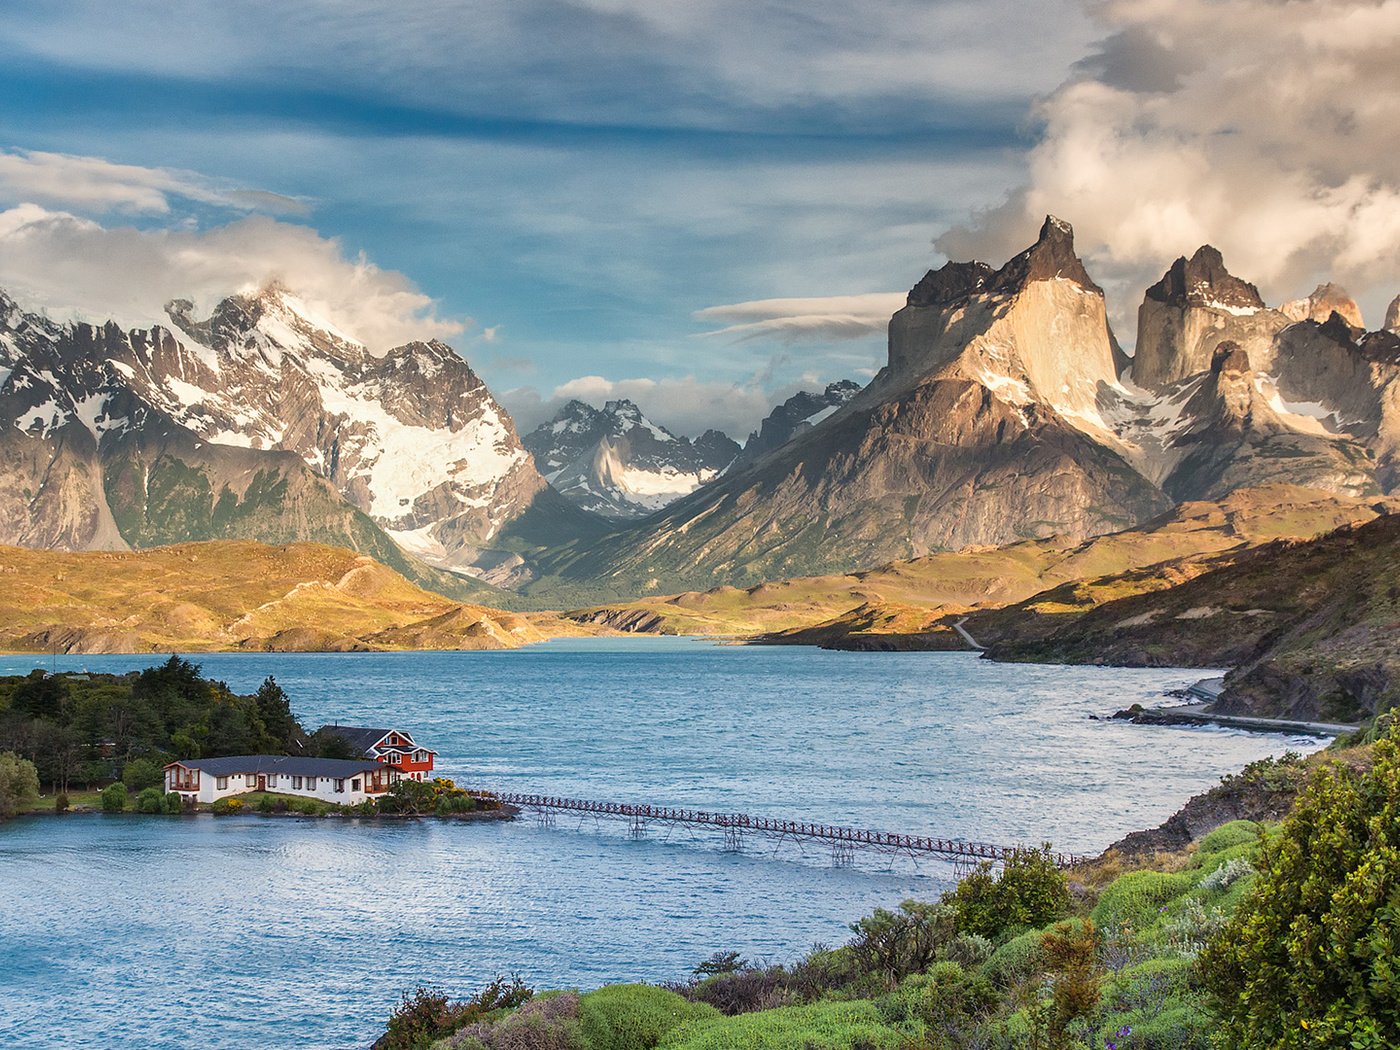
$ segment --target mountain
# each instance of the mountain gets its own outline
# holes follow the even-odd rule
[[[1077,609],[1063,603],[1036,616],[1004,623],[988,651],[994,658],[1143,665],[1231,667],[1216,713],[1338,723],[1369,718],[1400,702],[1400,648],[1395,644],[1400,602],[1395,566],[1400,563],[1400,514],[1392,513],[1307,541],[1279,541],[1230,557],[1217,566],[1175,583]],[[997,614],[988,614],[985,633],[996,631]]]
[[[714,478],[733,462],[740,449],[736,442],[717,430],[708,430],[694,441],[676,435],[649,420],[632,400],[610,400],[599,410],[574,399],[566,404],[553,419],[526,435],[522,442],[533,456],[537,468],[558,492],[586,511],[617,519],[642,517],[669,504]]]
[[[979,609],[1003,607],[1046,591],[1050,602],[1082,609],[1090,592],[1104,600],[1168,575],[1180,579],[1192,567],[1226,553],[1241,552],[1281,538],[1310,539],[1346,524],[1371,520],[1383,512],[1400,512],[1400,498],[1361,499],[1287,485],[1234,491],[1222,500],[1183,503],[1167,513],[1131,529],[1076,542],[1060,537],[934,553],[913,561],[899,561],[854,573],[801,577],[742,588],[724,586],[584,608],[566,614],[579,622],[648,633],[744,636],[766,635],[765,640],[843,648],[927,647],[926,633],[942,633],[951,648],[967,649],[967,643],[947,623]],[[1085,590],[1080,581],[1133,574],[1138,582]]]
[[[853,398],[861,387],[848,379],[829,384],[822,392],[802,391],[787,399],[762,420],[759,429],[751,434],[729,469],[735,473],[815,426]]]
[[[276,546],[241,540],[179,544],[141,552],[38,551],[0,545],[0,650],[39,652],[181,652],[223,650],[336,651],[414,648],[451,649],[512,648],[548,637],[580,633],[577,625],[542,614],[519,614],[459,603],[426,591],[370,557],[339,548],[304,543]]]
[[[1123,358],[1109,331],[1103,297],[1075,255],[1070,227],[1053,218],[1046,221],[1035,244],[996,271],[982,263],[952,263],[925,276],[890,323],[888,364],[867,387],[831,415],[771,453],[680,500],[643,523],[588,546],[576,545],[542,561],[545,586],[565,594],[570,581],[593,580],[617,592],[655,590],[661,583],[707,586],[854,569],[935,550],[1060,534],[1077,537],[1110,532],[1168,509],[1169,498],[1132,468],[1120,452],[1084,430],[1079,418],[1095,412],[1098,387],[1115,382]]]
[[[126,331],[114,324],[58,323],[26,312],[0,294],[0,505],[8,512],[0,540],[34,546],[109,549],[225,537],[334,542],[407,567],[400,547],[436,566],[481,573],[519,555],[506,552],[558,540],[558,528],[574,537],[599,527],[548,489],[503,411],[465,361],[442,343],[408,343],[377,357],[284,289],[274,286],[257,295],[227,297],[206,320],[193,320],[189,302],[175,301],[166,308],[172,325]]]

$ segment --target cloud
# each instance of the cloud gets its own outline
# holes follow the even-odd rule
[[[306,204],[282,195],[260,190],[238,189],[192,172],[116,163],[97,157],[18,149],[0,150],[0,197],[12,202],[35,201],[99,215],[110,212],[138,215],[168,215],[172,198],[245,211],[264,211],[276,213],[306,213]]]
[[[553,417],[568,400],[578,400],[599,407],[608,400],[629,399],[636,403],[649,418],[675,433],[694,437],[713,427],[742,442],[776,404],[802,389],[821,389],[826,382],[813,374],[792,382],[771,386],[762,375],[743,382],[714,381],[690,376],[657,379],[641,378],[610,380],[598,375],[579,376],[558,386],[546,397],[530,386],[508,390],[499,397],[523,433]]]
[[[707,336],[728,336],[740,341],[767,338],[777,338],[789,344],[809,340],[841,340],[861,338],[885,331],[892,314],[905,305],[906,293],[868,293],[840,296],[769,299],[708,307],[695,312],[693,316],[702,321],[733,322],[703,334]]]
[[[1001,258],[1023,246],[1041,216],[1050,211],[1071,220],[1092,270],[1115,296],[1114,312],[1123,317],[1173,258],[1207,242],[1221,249],[1233,272],[1257,283],[1272,302],[1305,292],[1322,276],[1334,277],[1362,298],[1374,323],[1379,306],[1400,286],[1400,112],[1400,0],[1231,0],[1094,0],[1089,7],[1108,34],[1066,81],[1035,110],[1043,132],[1029,156],[1028,183],[1001,206],[938,239],[937,247],[951,256]]]
[[[465,331],[466,321],[437,316],[433,302],[400,273],[380,269],[362,255],[349,257],[338,240],[325,238],[311,228],[255,215],[206,230],[176,229],[141,230],[130,226],[105,226],[93,220],[27,203],[0,212],[0,284],[25,305],[45,308],[53,314],[95,320],[114,319],[128,327],[163,322],[162,305],[174,297],[190,299],[203,311],[230,293],[251,291],[277,280],[374,351],[382,351],[414,339],[447,338]]]

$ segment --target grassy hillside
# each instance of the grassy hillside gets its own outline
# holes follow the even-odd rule
[[[1369,521],[1387,507],[1400,509],[1400,502],[1350,498],[1288,485],[1236,492],[1218,503],[1187,503],[1143,526],[1079,543],[1062,539],[1032,540],[997,548],[973,548],[884,565],[866,572],[796,578],[745,589],[731,587],[646,598],[583,609],[567,614],[573,619],[628,630],[666,633],[747,636],[827,625],[829,633],[886,637],[943,631],[938,625],[948,614],[1017,602],[1068,582],[1103,577],[1166,562],[1182,562],[1254,546],[1285,537],[1309,538],[1354,521]],[[823,636],[797,636],[793,641],[821,643]]]
[[[554,636],[583,633],[586,629],[546,614],[521,614],[456,602],[425,590],[369,556],[340,548],[308,543],[272,546],[252,541],[232,540],[181,544],[136,552],[59,552],[0,546],[0,650],[22,651],[116,652],[250,650],[494,649],[514,647]]]
[[[1043,595],[1024,605],[973,619],[993,658],[1049,662],[1232,667],[1217,713],[1342,722],[1367,719],[1400,702],[1400,515],[1388,515],[1363,525],[1343,528],[1310,542],[1279,541],[1227,559],[1168,587],[1136,588],[1144,592],[1079,606],[1070,596]],[[1099,582],[1134,589],[1133,577]]]

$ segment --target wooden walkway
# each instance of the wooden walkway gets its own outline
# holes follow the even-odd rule
[[[781,840],[806,840],[829,844],[836,864],[849,863],[857,850],[913,857],[937,857],[963,864],[1000,863],[1019,848],[982,842],[913,835],[737,814],[635,804],[599,801],[545,795],[491,792],[490,796],[502,802],[534,813],[547,823],[552,823],[556,814],[565,813],[628,821],[633,836],[642,836],[650,824],[699,826],[719,829],[724,833],[726,850],[742,851],[744,838],[750,835]],[[1082,859],[1069,853],[1052,853],[1055,863],[1066,868]]]

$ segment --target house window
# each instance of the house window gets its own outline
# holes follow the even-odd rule
[[[351,781],[351,789],[354,793],[360,791],[361,783],[360,778],[356,778]]]
[[[336,793],[344,793],[345,789],[345,783],[344,779],[336,779],[334,782],[334,789]]]
[[[301,790],[303,786],[303,777],[299,776],[292,776],[292,786],[294,790]]]
[[[246,787],[254,787],[256,784],[256,775],[252,773],[247,773],[244,778]]]
[[[220,776],[216,778],[216,788],[221,791],[227,789],[229,785],[229,776]]]
[[[270,788],[276,787],[278,778],[276,774],[270,774],[267,779],[267,786]]]

